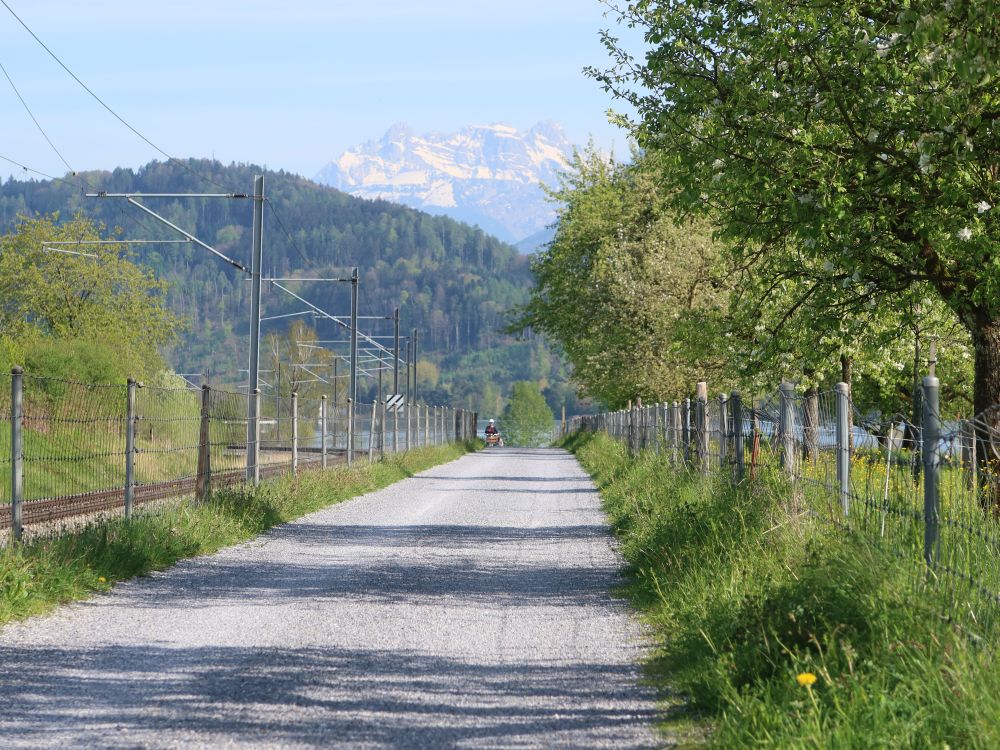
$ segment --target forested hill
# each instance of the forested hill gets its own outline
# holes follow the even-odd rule
[[[472,398],[488,384],[526,378],[547,382],[561,381],[558,367],[536,341],[515,356],[505,350],[525,347],[499,333],[505,311],[524,302],[532,283],[528,260],[514,249],[474,227],[383,201],[363,200],[285,172],[265,172],[264,273],[277,276],[342,276],[352,265],[361,268],[360,307],[362,315],[385,315],[399,304],[405,331],[414,326],[421,332],[422,355],[442,367],[441,397]],[[225,165],[207,160],[191,160],[182,164],[153,162],[137,170],[84,173],[58,181],[8,181],[0,187],[0,219],[5,232],[12,228],[18,215],[59,212],[64,219],[81,211],[127,239],[178,239],[178,235],[120,199],[85,198],[85,192],[199,193],[220,192],[252,193],[253,176],[262,170],[251,165]],[[190,328],[168,359],[180,372],[209,372],[234,382],[237,369],[245,366],[250,285],[242,274],[197,245],[135,245],[139,259],[170,283],[169,306],[188,317]],[[145,203],[174,223],[249,266],[252,201],[213,198],[149,199]],[[301,284],[293,288],[332,313],[348,315],[350,307],[349,284]],[[296,312],[304,307],[277,290],[264,290],[265,316]],[[483,372],[469,372],[462,384],[446,376],[474,352]],[[288,319],[266,323],[264,332],[285,330]]]

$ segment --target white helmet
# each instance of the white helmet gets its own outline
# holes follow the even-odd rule
[[[494,419],[489,419],[489,423],[491,424],[494,423]]]

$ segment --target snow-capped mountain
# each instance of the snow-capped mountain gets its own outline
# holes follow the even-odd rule
[[[437,214],[443,214],[473,224],[509,242],[517,242],[543,231],[554,219],[554,213],[539,184],[556,185],[556,174],[566,166],[572,147],[559,125],[551,122],[542,122],[523,132],[504,124],[468,127],[457,133],[430,133],[419,135],[403,124],[394,125],[380,140],[374,140],[348,150],[321,170],[315,180],[360,197],[385,199]]]

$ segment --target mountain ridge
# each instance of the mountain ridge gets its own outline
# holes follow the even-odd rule
[[[540,184],[554,184],[567,163],[573,147],[557,122],[541,121],[524,132],[504,123],[470,126],[452,134],[439,131],[418,134],[405,123],[395,123],[381,138],[368,141],[345,151],[318,171],[315,180],[358,197],[386,200],[476,225],[505,241],[515,244],[543,231],[556,218]]]

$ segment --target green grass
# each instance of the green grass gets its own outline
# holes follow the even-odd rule
[[[130,521],[119,519],[99,522],[58,535],[0,549],[0,623],[43,613],[62,603],[80,599],[111,587],[115,582],[166,568],[181,559],[208,553],[251,538],[273,526],[336,503],[384,487],[430,467],[458,457],[478,446],[474,443],[427,448],[387,457],[385,461],[304,473],[297,477],[287,476],[266,481],[258,488],[246,487],[216,492],[207,503],[186,500],[157,510],[139,513]]]
[[[992,626],[980,625],[979,638],[971,637],[965,619],[949,616],[948,603],[958,612],[963,594],[948,586],[926,585],[919,563],[895,554],[863,532],[850,532],[802,513],[780,481],[760,480],[752,490],[737,489],[722,480],[674,472],[664,458],[649,454],[630,459],[622,446],[600,434],[571,437],[566,443],[596,480],[630,568],[626,595],[650,623],[656,642],[646,673],[673,706],[663,727],[684,745],[729,748],[987,748],[1000,747],[1000,669],[991,646],[998,634]],[[799,686],[796,675],[809,672],[818,678],[811,688]]]

